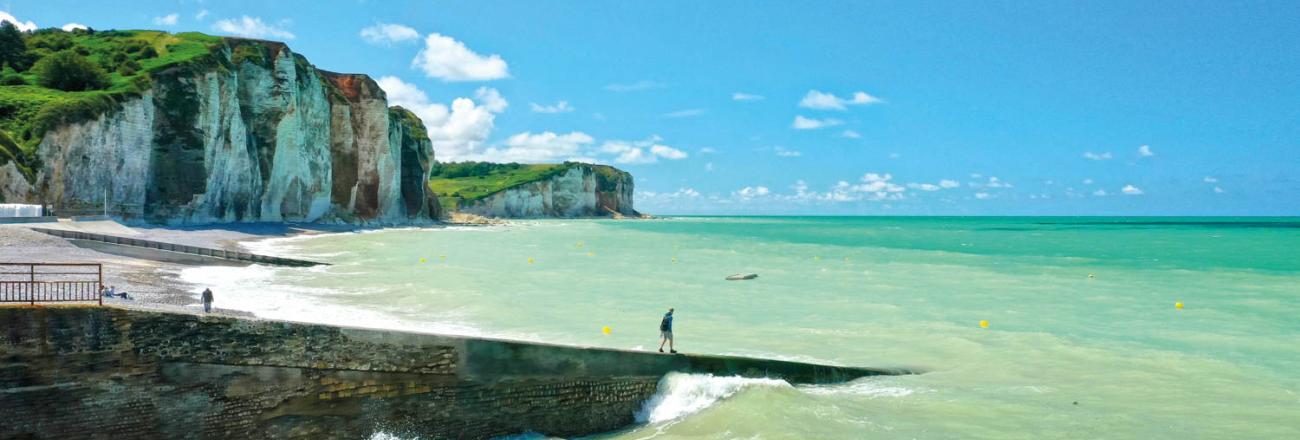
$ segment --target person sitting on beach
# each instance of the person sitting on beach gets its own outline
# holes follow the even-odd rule
[[[660,326],[661,336],[661,342],[658,352],[663,353],[663,347],[666,342],[669,345],[670,351],[672,353],[677,353],[673,345],[673,338],[672,325],[674,308],[669,308],[668,312],[663,316]]]
[[[101,288],[100,292],[102,297],[111,297],[111,292],[107,286],[101,284],[100,288]]]
[[[105,296],[111,298],[116,296],[117,295],[115,286],[109,286],[108,290]]]
[[[211,313],[211,305],[214,299],[212,291],[210,289],[204,288],[206,289],[202,292],[201,299],[203,303],[205,313]]]

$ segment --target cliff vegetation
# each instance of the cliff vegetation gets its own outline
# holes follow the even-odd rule
[[[93,119],[128,99],[137,97],[151,86],[151,73],[206,56],[223,39],[198,33],[171,34],[155,31],[97,31],[90,29],[67,32],[56,28],[42,29],[30,32],[20,32],[9,22],[0,27],[0,45],[6,46],[0,53],[0,132],[0,165],[13,161],[28,180],[33,179],[40,164],[35,150],[45,132],[58,126]]]

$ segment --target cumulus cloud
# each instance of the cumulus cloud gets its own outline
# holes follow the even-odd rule
[[[203,20],[209,15],[209,11],[205,9],[201,9],[195,16],[195,20],[199,20],[199,21]]]
[[[800,130],[805,130],[818,129],[832,126],[841,125],[843,122],[837,119],[830,118],[824,119],[817,119],[807,118],[801,115],[797,115],[792,124],[792,128]]]
[[[810,90],[798,104],[801,107],[820,110],[845,110],[848,105],[864,105],[882,103],[883,100],[860,91],[853,94],[851,98],[841,98],[834,95],[835,94],[821,92],[817,90]]]
[[[736,92],[732,94],[732,99],[735,101],[753,101],[762,100],[766,97],[759,95],[740,92]]]
[[[594,142],[592,137],[584,133],[575,131],[565,134],[558,134],[549,131],[535,134],[528,132],[519,133],[508,138],[502,146],[488,148],[474,158],[479,159],[506,162],[521,162],[526,163],[568,160],[587,162],[595,162],[594,159],[577,157],[583,147]]]
[[[1139,195],[1143,194],[1143,191],[1133,185],[1130,184],[1125,186],[1121,189],[1121,193],[1128,195]]]
[[[1214,193],[1219,194],[1225,193],[1225,192],[1221,187],[1217,186],[1216,185],[1213,189]]]
[[[168,26],[173,26],[177,24],[179,19],[179,14],[176,13],[172,13],[164,16],[154,17],[152,21],[155,25]]]
[[[1010,188],[1014,185],[1006,182],[995,176],[988,176],[986,180],[981,182],[977,181],[972,182],[968,182],[968,186],[975,188]],[[982,175],[972,174],[973,177]]]
[[[630,164],[642,164],[655,163],[661,158],[671,160],[680,160],[689,156],[685,152],[662,144],[663,139],[657,135],[646,139],[637,141],[609,140],[603,143],[599,149],[599,153],[613,155],[615,163]]]
[[[495,115],[505,110],[508,104],[495,89],[481,87],[476,91],[474,99],[464,97],[455,99],[450,106],[430,101],[426,94],[416,86],[391,76],[384,76],[377,81],[385,91],[391,104],[404,107],[416,114],[424,123],[439,159],[451,161],[478,157],[480,148],[489,136],[494,126]]]
[[[666,118],[679,118],[692,117],[702,115],[706,113],[708,109],[698,108],[693,108],[691,109],[686,109],[663,114],[662,116]]]
[[[431,33],[425,39],[425,44],[412,62],[412,66],[419,68],[429,77],[436,78],[445,81],[483,81],[505,78],[509,76],[507,63],[497,54],[483,56],[470,50],[463,43],[452,38],[436,33]]]
[[[766,196],[770,194],[770,190],[764,186],[757,186],[755,187],[747,186],[735,192],[736,195],[743,199],[749,199]]]
[[[399,24],[378,23],[362,29],[359,34],[362,39],[369,43],[377,45],[391,45],[397,43],[414,41],[419,39],[419,34],[414,28]]]
[[[530,103],[530,107],[533,112],[550,114],[571,112],[575,109],[566,101],[562,100],[553,105],[542,105],[535,103]]]
[[[213,29],[219,32],[242,37],[262,39],[270,39],[274,38],[283,39],[293,39],[296,37],[293,33],[278,26],[271,25],[263,22],[261,18],[255,17],[243,16],[238,19],[226,19],[220,20],[213,24]]]
[[[857,132],[853,130],[844,130],[839,136],[845,138],[856,139],[861,138],[861,135]]]
[[[19,31],[26,32],[37,30],[38,26],[34,22],[30,21],[23,22],[7,12],[0,11],[0,23],[8,22],[13,24]]]
[[[1086,178],[1081,182],[1085,185],[1090,185],[1095,182],[1090,178]]]
[[[907,186],[909,188],[916,189],[924,191],[938,191],[943,188],[937,185],[926,183],[908,183]]]
[[[640,194],[645,197],[667,199],[692,198],[698,198],[701,194],[693,188],[685,187],[680,187],[677,191],[669,193],[661,193],[650,191],[641,191]]]
[[[954,180],[944,179],[939,182],[939,187],[947,189],[956,188],[960,186],[960,183]]]
[[[62,26],[61,29],[68,32],[71,32],[75,30],[82,30],[89,29],[88,26],[78,23],[72,22],[74,23],[68,23]]]
[[[666,87],[666,84],[655,81],[647,80],[641,80],[633,83],[622,84],[618,83],[606,85],[604,89],[609,91],[618,92],[624,92],[641,91]]]
[[[714,154],[719,153],[717,152],[719,151],[714,148],[710,147],[704,147],[699,149],[699,153],[702,154]]]
[[[790,150],[779,146],[774,148],[774,151],[777,156],[784,157],[797,157],[802,156],[802,152],[795,150]]]
[[[711,172],[714,170],[714,166],[713,162],[707,162],[704,167],[705,171],[707,172]]]
[[[1209,176],[1207,176],[1202,179],[1206,183],[1215,183],[1219,182],[1219,179],[1215,177]]]
[[[1104,197],[1108,195],[1108,193],[1103,189],[1099,189],[1095,191],[1094,190],[1093,195],[1099,197]]]
[[[1156,155],[1152,150],[1149,145],[1141,145],[1137,150],[1139,157],[1151,157]]]
[[[1083,154],[1083,157],[1090,160],[1094,160],[1099,161],[1104,160],[1108,160],[1114,158],[1110,152],[1096,153],[1089,151]]]
[[[974,194],[975,199],[984,200],[989,199],[993,197],[991,194],[984,192],[978,192]]]

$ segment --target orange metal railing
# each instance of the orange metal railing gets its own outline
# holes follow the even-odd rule
[[[26,302],[32,304],[39,302],[58,302],[95,301],[102,305],[103,268],[101,263],[32,263],[2,262],[0,266],[0,302]]]

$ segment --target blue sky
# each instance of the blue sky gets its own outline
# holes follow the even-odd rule
[[[180,1],[94,2],[45,0],[0,2],[0,9],[21,22],[50,28],[78,22],[99,29],[154,29],[249,35],[285,41],[323,70],[366,73],[380,80],[394,102],[414,108],[432,128],[438,158],[543,161],[582,159],[617,165],[637,176],[637,208],[654,213],[961,215],[1297,215],[1300,206],[1300,2],[1097,1],[1091,2],[745,2],[341,1]]]

